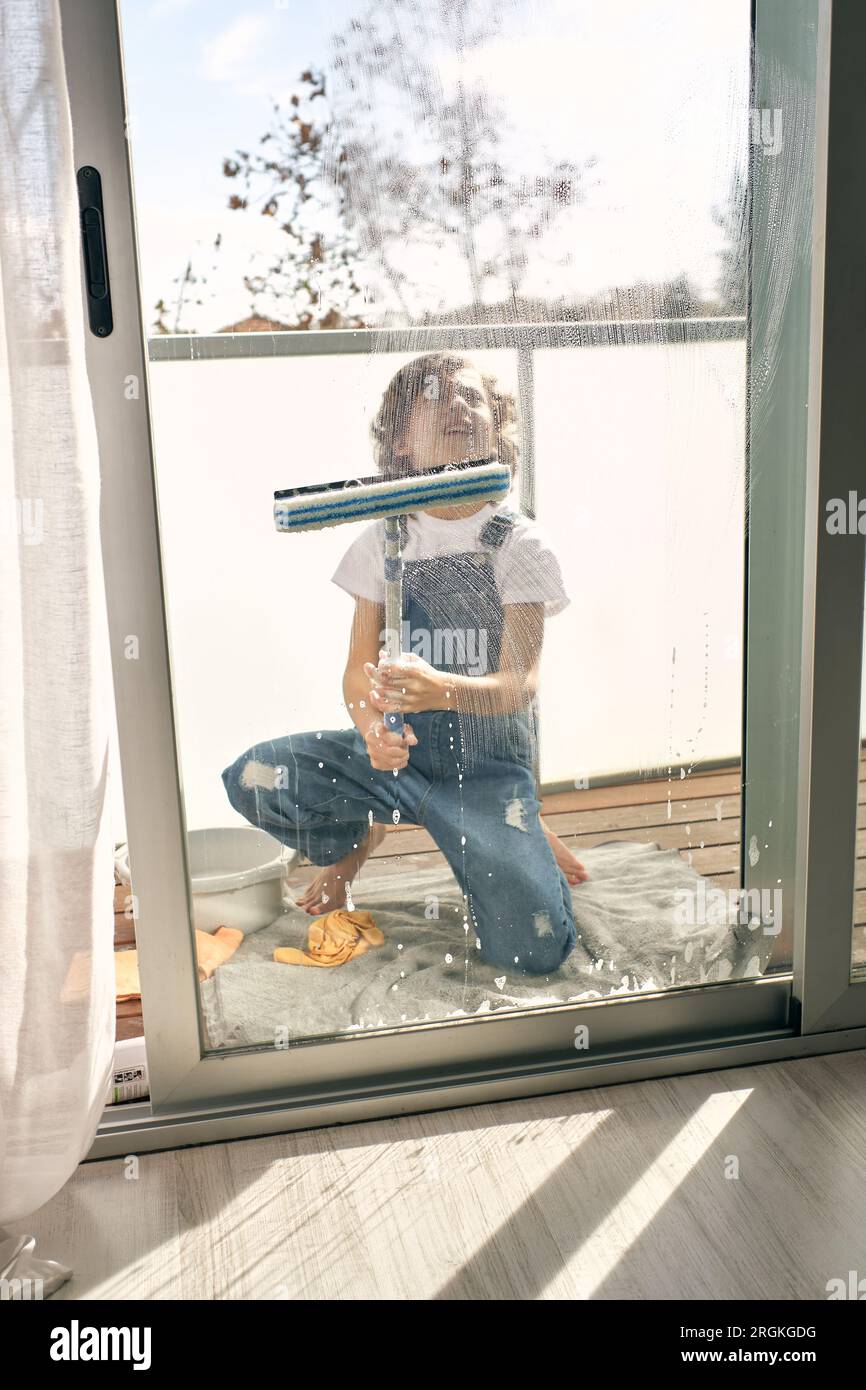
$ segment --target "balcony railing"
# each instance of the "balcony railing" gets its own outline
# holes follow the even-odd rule
[[[693,318],[593,320],[530,323],[426,326],[374,329],[237,333],[201,335],[164,335],[148,338],[149,361],[201,361],[356,354],[417,353],[441,350],[466,351],[506,350],[516,353],[522,434],[520,480],[520,503],[523,514],[535,518],[535,422],[534,355],[537,350],[697,343],[745,339],[746,316],[721,316]]]

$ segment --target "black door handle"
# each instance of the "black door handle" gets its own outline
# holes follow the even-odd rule
[[[91,330],[96,336],[107,337],[113,328],[101,180],[98,171],[91,166],[83,166],[77,173],[81,228],[89,322]]]

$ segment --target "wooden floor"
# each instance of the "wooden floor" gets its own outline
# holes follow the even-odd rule
[[[55,1299],[579,1300],[825,1300],[828,1280],[866,1274],[866,1051],[665,1079],[140,1156],[135,1172],[126,1158],[82,1165],[58,1195],[14,1232],[35,1231],[36,1253],[73,1267],[74,1277]]]
[[[741,780],[739,767],[723,772],[695,773],[687,777],[652,779],[553,794],[544,797],[541,811],[548,825],[576,852],[613,839],[639,840],[678,850],[696,870],[717,886],[730,889],[739,885],[741,806]],[[859,792],[855,918],[855,957],[866,962],[866,750],[862,750]],[[400,856],[402,867],[417,863],[425,866],[443,858],[427,832],[418,827],[390,827],[374,858]],[[127,949],[135,944],[133,922],[124,912],[126,890],[117,884],[115,896],[115,949]],[[143,1030],[140,999],[117,1004],[117,1038],[142,1036]],[[313,867],[297,869],[292,881],[302,883],[316,874]]]

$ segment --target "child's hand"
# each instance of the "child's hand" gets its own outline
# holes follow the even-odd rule
[[[387,729],[383,721],[374,721],[367,730],[364,738],[371,764],[375,769],[385,771],[395,771],[405,767],[409,759],[409,748],[417,744],[418,740],[409,724],[404,721],[403,735]]]
[[[414,653],[405,653],[391,661],[382,653],[378,667],[369,662],[364,663],[364,670],[371,682],[370,703],[382,713],[394,711],[408,713],[451,708],[452,704],[447,695],[449,688],[448,674],[439,671]]]

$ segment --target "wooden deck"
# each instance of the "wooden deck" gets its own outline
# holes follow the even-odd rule
[[[612,839],[638,840],[678,850],[700,874],[719,887],[729,889],[739,886],[741,789],[739,768],[721,772],[697,773],[685,778],[663,778],[550,794],[543,799],[542,813],[548,825],[577,853]],[[866,750],[861,752],[858,820],[855,913],[855,960],[866,964]],[[400,857],[402,866],[434,864],[441,855],[428,833],[419,827],[391,826],[372,858]],[[143,1032],[140,999],[117,1004],[117,1038],[140,1036]],[[133,922],[123,914],[125,890],[118,884],[115,895],[115,949],[126,949],[135,945]],[[313,877],[317,870],[308,865],[293,873],[293,882],[302,883]]]

